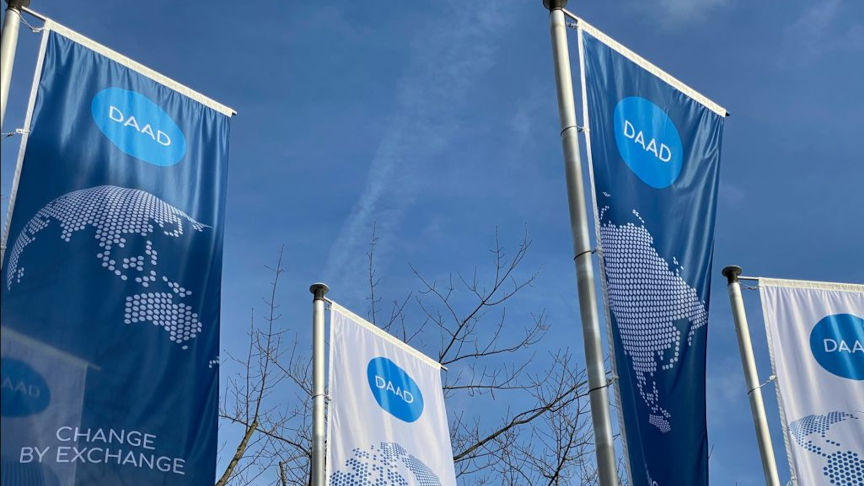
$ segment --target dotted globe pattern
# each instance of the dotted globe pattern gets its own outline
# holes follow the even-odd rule
[[[669,371],[675,367],[683,353],[682,347],[692,345],[694,334],[706,326],[708,317],[707,305],[680,275],[681,269],[674,258],[672,267],[654,248],[654,240],[637,211],[633,210],[633,214],[640,224],[628,223],[619,226],[606,220],[600,227],[603,260],[610,308],[616,319],[625,355],[630,356],[640,395],[650,410],[648,422],[664,433],[671,431],[671,415],[661,404],[662,400],[655,376],[658,371]],[[682,332],[686,332],[686,344],[682,343]],[[607,210],[607,206],[601,211],[601,220]]]
[[[159,280],[156,270],[159,260],[158,253],[150,239],[145,240],[144,254],[121,258],[113,256],[117,248],[126,248],[128,238],[138,236],[146,238],[159,228],[165,235],[178,238],[184,234],[184,221],[192,230],[200,232],[209,227],[193,219],[181,210],[142,190],[106,185],[71,192],[55,199],[41,209],[30,219],[16,239],[9,256],[9,270],[7,274],[7,289],[20,282],[24,275],[24,268],[18,265],[26,247],[36,241],[37,235],[53,221],[57,221],[61,229],[60,239],[70,242],[73,234],[94,227],[99,249],[96,255],[102,267],[124,281],[131,280],[146,289]],[[150,322],[168,332],[170,341],[182,343],[195,338],[202,331],[202,324],[190,306],[173,300],[175,295],[182,299],[193,292],[161,275],[161,281],[171,292],[144,292],[126,297],[124,313],[124,324]]]
[[[193,309],[184,303],[174,303],[172,293],[144,293],[126,297],[124,320],[125,325],[141,322],[150,322],[154,325],[163,327],[165,331],[169,333],[169,338],[172,342],[181,343],[195,338],[202,331],[202,325]],[[188,345],[183,345],[182,349],[188,349]]]
[[[356,448],[352,450],[353,456],[346,461],[347,471],[335,471],[330,475],[330,486],[441,486],[440,479],[430,468],[399,444],[381,442],[377,447],[373,444],[367,449]]]
[[[809,415],[795,421],[789,426],[789,432],[799,446],[811,453],[825,459],[823,474],[832,485],[843,486],[864,486],[864,460],[859,453],[851,450],[840,449],[841,443],[832,439],[829,433],[835,425],[852,420],[860,420],[855,415],[841,411],[833,411],[823,415]],[[824,442],[819,446],[812,438],[814,434]],[[837,448],[829,451],[828,447]]]

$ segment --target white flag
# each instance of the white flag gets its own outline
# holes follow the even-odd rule
[[[760,279],[760,290],[774,372],[777,378],[777,387],[791,471],[800,486],[864,484],[864,285],[858,285]]]
[[[329,486],[456,486],[453,458],[443,394],[439,363],[433,360],[340,306],[333,304],[331,308],[329,389],[330,400],[327,429],[326,475]]]

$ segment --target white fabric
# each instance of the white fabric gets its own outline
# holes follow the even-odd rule
[[[864,482],[864,371],[864,343],[856,344],[864,333],[864,286],[856,285],[760,279],[760,292],[777,387],[788,457],[793,477],[800,486],[835,485],[858,485]],[[843,326],[825,327],[837,315],[843,315]],[[837,359],[847,360],[838,373]],[[825,329],[842,329],[824,334]],[[826,365],[826,357],[834,361]]]
[[[331,308],[330,334],[329,405],[327,432],[326,477],[329,486],[456,486],[456,480],[439,364],[357,316],[334,304]],[[417,387],[400,386],[399,376],[376,372],[374,365],[370,374],[370,364],[383,362],[387,359],[404,372]],[[400,418],[380,404],[375,393],[395,404],[420,415]]]

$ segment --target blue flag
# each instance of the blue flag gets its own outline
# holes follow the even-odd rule
[[[621,420],[633,486],[695,486],[708,484],[708,452],[705,399],[705,362],[710,283],[722,128],[725,111],[586,24],[580,21],[580,41],[589,149],[593,178],[597,229],[601,250],[601,264],[616,371]]]
[[[26,140],[2,270],[2,486],[202,485],[214,483],[217,433],[220,292],[230,110],[58,25],[50,23],[43,39]]]

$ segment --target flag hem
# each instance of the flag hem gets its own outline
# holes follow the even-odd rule
[[[864,284],[829,282],[782,279],[761,277],[757,277],[759,286],[770,287],[793,288],[810,289],[836,291],[864,293]]]

